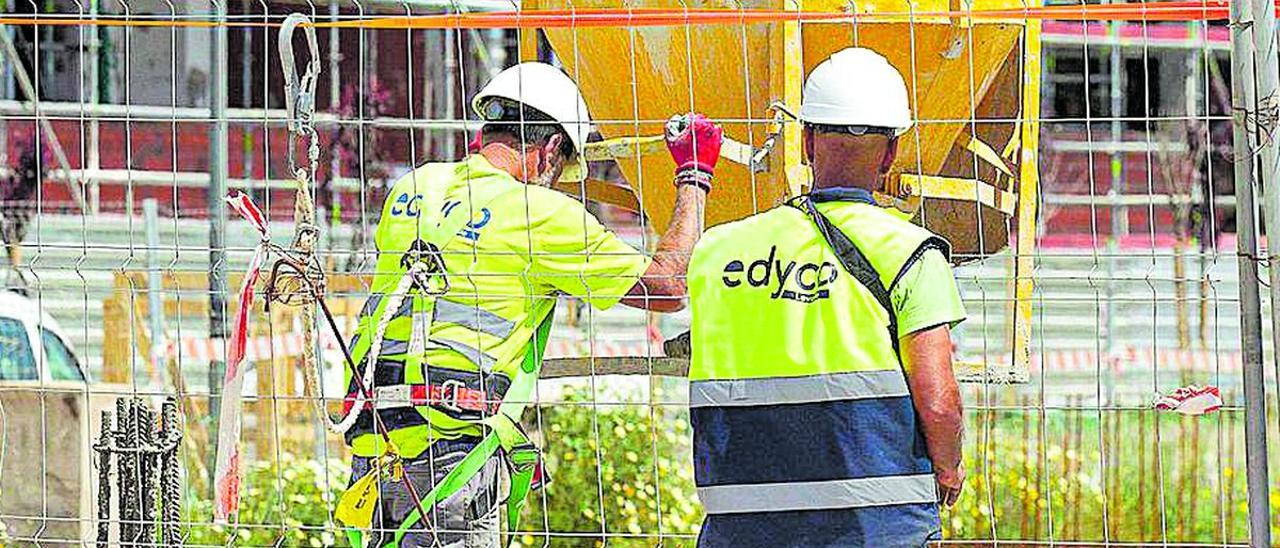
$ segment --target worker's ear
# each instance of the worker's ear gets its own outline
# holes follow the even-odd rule
[[[551,165],[553,159],[558,157],[560,149],[564,139],[563,135],[557,133],[549,138],[540,148],[540,161],[545,161],[548,167]],[[561,158],[562,162],[566,158]],[[539,168],[544,167],[540,165]]]
[[[880,168],[880,173],[887,173],[890,169],[897,155],[899,139],[896,135],[888,140],[883,157],[882,158]]]

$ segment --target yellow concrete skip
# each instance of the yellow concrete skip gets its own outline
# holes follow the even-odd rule
[[[660,153],[665,153],[666,146],[662,135],[639,137],[623,137],[588,143],[584,148],[584,155],[587,161],[597,161],[629,158]],[[743,165],[750,165],[754,152],[751,146],[731,138],[726,138],[722,145],[720,156],[725,159]]]
[[[1009,216],[1013,214],[1016,206],[1016,198],[1014,194],[977,179],[909,174],[903,173],[898,181],[900,196],[945,199],[976,202]]]
[[[971,259],[999,251],[1010,243],[1008,216],[1016,212],[1017,187],[1036,155],[1023,150],[1037,126],[1023,127],[1024,109],[1039,103],[1024,97],[1028,72],[1039,72],[1023,60],[1039,57],[1039,43],[1026,36],[1039,22],[951,17],[908,17],[903,19],[830,23],[769,22],[695,26],[546,28],[542,31],[581,89],[605,142],[588,147],[589,159],[615,158],[630,188],[645,197],[641,206],[659,233],[666,228],[675,195],[669,181],[673,166],[660,141],[664,122],[673,114],[701,111],[722,125],[731,141],[717,170],[717,196],[708,203],[707,222],[712,225],[745,217],[807,190],[807,169],[802,164],[799,124],[777,113],[798,110],[804,76],[829,55],[852,44],[872,48],[886,56],[905,76],[917,124],[904,137],[892,177],[915,173],[913,183],[924,192],[915,219],[951,241],[959,256]],[[745,5],[725,0],[640,0],[624,4],[618,0],[526,0],[523,10],[614,8],[745,8],[839,11],[872,14],[1025,7],[1022,0],[891,0],[872,2],[762,0]]]
[[[899,156],[885,189],[890,200],[918,223],[950,240],[957,262],[978,260],[1006,249],[1016,240],[1013,312],[1008,330],[1018,367],[1026,369],[1029,344],[1037,205],[1040,58],[1039,21],[927,16],[858,21],[856,15],[1038,7],[1043,0],[879,0],[871,2],[771,0],[639,0],[525,0],[522,10],[615,8],[764,9],[806,11],[841,11],[854,15],[853,22],[744,22],[735,24],[628,27],[563,27],[542,29],[559,60],[578,83],[605,143],[592,147],[593,158],[614,157],[631,192],[644,198],[627,197],[622,185],[590,180],[574,184],[586,197],[603,196],[642,210],[659,234],[667,227],[676,192],[669,180],[674,166],[659,142],[664,123],[672,114],[700,111],[722,125],[735,148],[717,168],[716,193],[707,205],[707,226],[735,220],[772,207],[808,189],[809,173],[803,164],[800,125],[779,111],[798,112],[805,75],[834,52],[849,46],[870,47],[883,55],[904,75],[916,124],[901,140]],[[520,42],[529,50],[533,32]]]

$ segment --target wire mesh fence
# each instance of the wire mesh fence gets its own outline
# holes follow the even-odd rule
[[[670,115],[701,111],[723,126],[730,142],[705,213],[708,226],[739,219],[809,190],[795,112],[804,75],[832,52],[851,45],[868,46],[887,56],[906,78],[916,123],[878,200],[951,240],[968,319],[953,333],[965,402],[967,487],[957,506],[942,511],[945,544],[1235,546],[1250,540],[1244,375],[1250,362],[1236,234],[1258,231],[1238,219],[1232,115],[1266,129],[1251,133],[1260,152],[1275,128],[1266,111],[1232,100],[1231,28],[1221,3],[1090,4],[1113,16],[1088,15],[1083,4],[1031,5],[1005,0],[873,4],[820,2],[755,5],[461,0],[448,2],[215,3],[175,2],[9,3],[0,21],[0,224],[9,258],[0,310],[0,541],[17,545],[91,544],[105,530],[157,544],[269,546],[347,544],[334,510],[351,480],[351,451],[343,436],[327,432],[314,404],[339,417],[349,389],[344,355],[370,294],[377,258],[376,226],[398,206],[391,186],[423,163],[462,160],[480,126],[470,100],[500,70],[525,59],[555,63],[578,83],[592,115],[585,178],[552,182],[633,247],[652,254],[673,213],[672,165],[657,138]],[[659,314],[560,295],[537,389],[522,419],[555,481],[532,494],[518,529],[503,532],[513,545],[694,545],[703,514],[694,485],[683,356],[667,343],[689,328],[689,313]],[[101,497],[112,472],[94,444],[122,397],[158,404],[171,396],[177,403],[180,515],[131,498]],[[313,266],[324,275],[323,300],[337,330],[303,306],[251,304],[241,392],[223,392],[234,320],[246,274],[264,242],[253,224],[229,212],[223,198],[238,189],[262,207],[276,253],[297,249],[297,234],[314,225]],[[312,117],[299,117],[278,58],[280,25],[291,11],[310,16],[318,43]],[[239,508],[228,521],[215,520],[218,437],[227,404],[243,410],[238,461]],[[1217,387],[1223,406],[1201,416],[1184,415],[1154,406],[1157,397],[1191,385]],[[298,123],[313,131],[318,160],[296,194],[307,151],[290,138]],[[1260,334],[1271,359],[1270,300],[1263,298]],[[123,439],[116,431],[116,449],[160,442]],[[295,218],[303,194],[315,211]],[[121,465],[115,475],[147,476]],[[312,61],[300,44],[298,65]]]

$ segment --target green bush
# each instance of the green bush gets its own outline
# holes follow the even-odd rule
[[[1248,540],[1241,431],[1238,419],[1227,412],[1196,418],[1144,410],[1108,411],[1100,419],[1096,410],[1074,409],[1045,412],[1019,411],[971,415],[964,453],[970,481],[956,507],[943,513],[944,532],[949,539],[1112,542],[1141,543],[1165,542],[1234,543]],[[1273,505],[1280,494],[1272,491]]]
[[[1247,539],[1242,430],[1239,417],[1228,414],[1191,419],[1148,411],[1110,412],[1100,421],[1096,411],[1054,410],[1045,413],[1018,411],[970,414],[965,454],[970,479],[957,507],[942,512],[944,534],[954,540],[1133,542],[1196,542],[1233,543]],[[569,390],[562,400],[530,410],[525,420],[529,431],[543,449],[554,482],[545,490],[530,494],[515,546],[615,546],[691,546],[702,518],[693,481],[688,413],[684,405],[596,401],[586,389]],[[188,533],[188,545],[271,545],[304,546],[346,545],[346,540],[330,518],[330,511],[345,485],[349,472],[347,463],[298,460],[285,456],[281,467],[261,463],[247,469],[238,528],[196,524]],[[207,499],[189,495],[185,520],[198,524],[212,520],[212,505]],[[1280,507],[1280,493],[1273,493],[1272,503]],[[663,401],[656,389],[653,401]]]
[[[238,546],[347,546],[346,540],[330,517],[332,508],[345,487],[349,474],[349,465],[337,460],[330,460],[327,466],[316,460],[298,459],[286,454],[281,456],[279,466],[274,462],[257,462],[245,471],[237,526],[212,525],[213,503],[204,493],[189,493],[184,510],[184,521],[193,524],[186,533],[186,544],[226,546],[231,541]]]
[[[588,390],[569,391],[560,403],[542,407],[539,414],[530,414],[553,480],[545,491],[533,493],[522,516],[522,534],[516,538],[516,545],[540,546],[549,532],[553,546],[600,546],[606,537],[610,546],[691,545],[702,517],[694,486],[687,409],[680,405],[651,405],[647,403],[607,404],[594,405]],[[654,400],[660,400],[661,390],[655,390]]]

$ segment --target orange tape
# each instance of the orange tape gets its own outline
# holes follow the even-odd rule
[[[730,10],[723,9],[617,8],[562,10],[508,11],[366,18],[312,23],[317,28],[416,29],[563,28],[685,26],[751,24],[791,21],[818,23],[850,23],[940,18],[1019,20],[1120,21],[1207,21],[1228,19],[1229,4],[1226,0],[1150,2],[1117,4],[1060,5],[1011,9],[961,10],[853,14],[841,12],[804,12],[756,9]],[[230,21],[223,23],[208,20],[176,19],[172,20],[68,17],[53,15],[19,17],[13,16],[0,17],[0,25],[160,27],[277,27],[281,23],[258,21]]]

